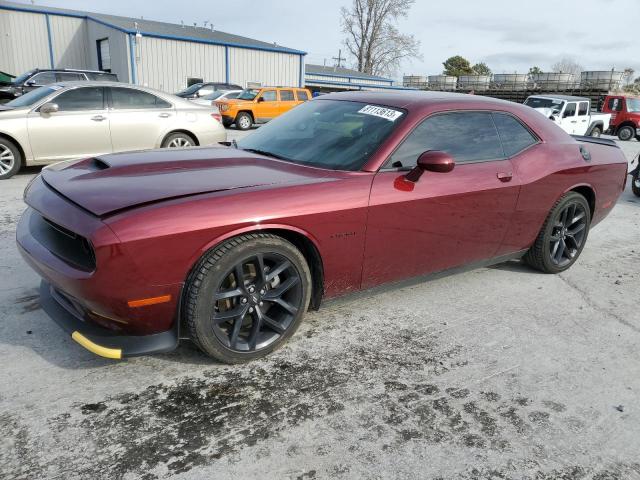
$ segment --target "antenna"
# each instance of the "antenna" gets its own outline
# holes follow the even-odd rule
[[[341,66],[341,62],[342,60],[346,60],[346,58],[342,57],[341,54],[341,49],[339,49],[339,52],[338,57],[332,57],[333,60],[336,60],[337,64],[336,63],[335,67],[340,68]]]

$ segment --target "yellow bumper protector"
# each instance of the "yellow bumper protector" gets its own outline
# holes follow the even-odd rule
[[[72,332],[72,339],[85,348],[93,353],[102,357],[113,359],[122,359],[122,353],[121,349],[117,349],[101,346],[93,342],[77,331]]]

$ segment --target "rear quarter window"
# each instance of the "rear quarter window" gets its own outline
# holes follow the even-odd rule
[[[514,156],[530,146],[537,143],[538,139],[518,120],[509,114],[499,113],[493,113],[493,118],[503,146],[505,155],[508,157]]]

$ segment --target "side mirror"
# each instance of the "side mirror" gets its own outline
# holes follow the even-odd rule
[[[264,97],[259,97],[257,101],[258,103],[263,102],[265,101]]]
[[[36,84],[35,80],[29,80],[25,82],[25,86],[35,86]]]
[[[407,180],[416,183],[425,171],[428,171],[438,173],[447,173],[453,170],[455,163],[454,159],[448,154],[441,151],[431,150],[423,153],[419,156],[416,165],[406,176]]]
[[[59,108],[58,104],[49,102],[44,104],[40,107],[40,114],[43,115],[49,115],[53,113],[59,112]]]

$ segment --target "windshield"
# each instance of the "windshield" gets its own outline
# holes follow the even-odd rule
[[[301,105],[273,120],[238,142],[238,148],[256,151],[264,154],[296,163],[337,170],[359,170],[399,123],[405,114],[400,110],[357,102],[329,100],[314,100]]]
[[[241,100],[253,100],[258,95],[259,91],[258,89],[246,89],[242,91],[242,92],[237,98]]]
[[[636,113],[640,112],[640,99],[636,98],[627,98],[627,108],[628,112],[632,113]]]
[[[19,85],[23,84],[30,76],[32,76],[35,71],[36,70],[31,70],[16,78],[12,83]]]
[[[5,104],[5,106],[13,108],[18,108],[30,106],[36,103],[42,99],[48,96],[62,87],[53,87],[41,87],[31,91]]]
[[[196,83],[185,89],[177,93],[179,94],[190,95],[194,93],[202,87],[204,85],[201,83]]]
[[[528,97],[524,104],[533,108],[552,108],[550,109],[561,111],[564,104],[563,100],[555,99],[544,98],[534,97]]]

